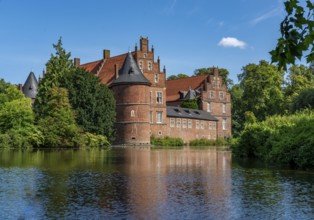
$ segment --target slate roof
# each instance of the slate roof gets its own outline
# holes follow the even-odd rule
[[[186,118],[203,120],[212,121],[218,121],[218,119],[209,113],[202,110],[192,109],[177,107],[171,106],[167,106],[167,117]]]
[[[119,74],[118,78],[113,80],[111,84],[112,86],[115,85],[126,84],[147,85],[151,85],[151,82],[147,79],[145,77],[142,73],[134,59],[130,51],[127,55],[127,56],[124,61],[122,68],[119,70]]]
[[[38,87],[38,83],[36,78],[33,72],[30,72],[30,73],[24,84],[22,88],[23,94],[27,97],[34,99],[36,98]]]
[[[189,91],[189,89],[196,90],[201,87],[203,83],[208,75],[203,75],[205,76],[194,76],[186,78],[177,79],[173,80],[168,80],[166,81],[167,95],[166,100],[169,101],[175,101],[180,99],[180,91]]]

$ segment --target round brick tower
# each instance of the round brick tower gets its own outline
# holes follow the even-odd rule
[[[116,110],[117,116],[115,125],[116,131],[116,144],[135,144],[137,145],[150,143],[150,120],[149,111],[150,113],[149,89],[151,84],[142,73],[130,52],[129,52],[117,77],[110,85],[114,94],[116,101]]]

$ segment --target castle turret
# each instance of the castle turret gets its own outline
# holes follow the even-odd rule
[[[116,106],[117,118],[115,126],[117,135],[116,142],[118,144],[150,144],[150,118],[149,114],[150,110],[150,90],[151,82],[145,78],[134,59],[131,53],[129,52],[120,70],[117,78],[113,80],[110,86],[112,88],[116,101]]]
[[[30,73],[22,88],[23,94],[27,97],[31,98],[32,100],[33,103],[35,99],[38,91],[37,92],[38,87],[38,83],[36,78],[33,72],[30,72]]]

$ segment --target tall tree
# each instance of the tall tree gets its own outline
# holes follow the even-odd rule
[[[16,86],[8,84],[4,80],[0,80],[0,147],[19,148],[31,147],[34,145],[38,145],[42,142],[42,137],[41,133],[34,124],[34,114],[32,110],[31,99],[24,97],[21,91],[18,90]]]
[[[271,65],[266,61],[262,60],[259,64],[249,64],[242,68],[242,74],[239,74],[238,77],[240,82],[240,86],[243,91],[242,100],[242,104],[243,112],[249,111],[253,113],[258,120],[264,120],[268,116],[283,112],[282,111],[283,99],[282,89],[283,81],[283,72],[279,71],[278,70],[277,66]]]
[[[58,87],[54,87],[50,89],[49,88],[48,92],[45,116],[41,117],[38,122],[38,125],[44,136],[44,141],[43,145],[46,147],[70,147],[79,146],[80,140],[80,130],[76,123],[74,114],[68,98],[68,93],[66,89]]]
[[[115,134],[113,128],[116,116],[115,107],[115,100],[113,95],[111,91],[106,85],[101,84],[99,78],[88,72],[83,69],[76,69],[72,71],[65,75],[65,80],[61,82],[61,86],[68,89],[70,102],[76,114],[76,121],[84,130],[86,132],[94,133],[104,135],[110,140],[108,141],[113,141]]]
[[[287,77],[285,81],[285,86],[284,90],[286,103],[287,107],[291,104],[292,99],[299,94],[301,90],[308,88],[313,88],[314,86],[314,70],[303,65],[294,65],[289,68],[289,69]]]
[[[68,73],[74,70],[74,66],[72,60],[70,59],[71,53],[67,53],[62,46],[62,41],[60,37],[57,44],[53,44],[54,49],[56,50],[56,55],[52,54],[49,60],[46,65],[47,70],[43,77],[40,81],[38,87],[38,93],[34,105],[34,110],[37,117],[42,117],[46,115],[47,110],[48,94],[50,94],[50,89],[54,87],[59,87],[60,83],[64,81],[64,76]]]
[[[307,63],[308,62],[314,61],[314,23],[313,19],[314,15],[314,3],[310,0],[306,0],[306,7],[302,7],[299,0],[289,0],[284,2],[285,8],[287,14],[283,21],[281,22],[280,27],[281,36],[278,40],[276,48],[270,52],[272,58],[272,62],[278,62],[279,68],[287,69],[287,64],[294,64],[297,59],[301,59],[304,55],[304,53],[308,53],[306,56]]]

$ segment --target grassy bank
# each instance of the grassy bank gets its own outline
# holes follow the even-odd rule
[[[231,145],[232,150],[234,155],[238,157],[257,158],[267,162],[267,163],[288,166],[293,168],[314,169],[314,110],[307,110],[292,115],[282,116],[275,116],[267,118],[265,121],[248,124],[237,139],[234,139]]]
[[[166,137],[161,138],[157,138],[153,136],[151,138],[151,144],[157,146],[165,146],[163,147],[167,146],[170,147],[168,146],[175,147],[182,147],[184,144],[183,140],[180,138],[174,138],[166,136]]]
[[[217,140],[211,140],[203,138],[201,139],[196,139],[189,142],[189,144],[192,148],[197,147],[197,148],[201,147],[218,146],[224,146],[228,145],[227,141],[222,138],[218,138]]]

